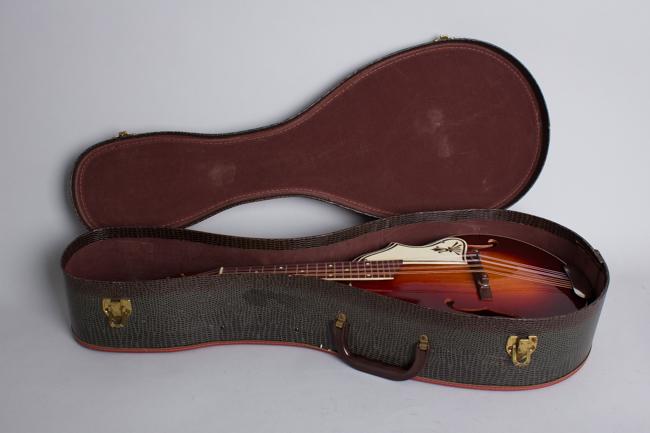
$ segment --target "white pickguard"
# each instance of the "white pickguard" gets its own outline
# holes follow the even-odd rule
[[[354,261],[372,261],[395,260],[402,260],[404,264],[434,263],[439,264],[466,264],[467,243],[461,238],[448,237],[423,246],[412,246],[395,243],[391,243],[386,247],[380,250],[360,256]]]

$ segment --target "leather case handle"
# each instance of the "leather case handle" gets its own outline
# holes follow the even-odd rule
[[[419,341],[416,345],[416,353],[414,363],[408,368],[404,368],[379,361],[370,359],[364,356],[352,354],[346,343],[346,327],[344,315],[339,315],[339,320],[332,322],[335,348],[344,362],[353,368],[363,372],[371,374],[391,380],[400,381],[412,379],[422,372],[428,360],[430,349],[427,336],[422,334]],[[343,316],[343,321],[341,321],[341,316]]]

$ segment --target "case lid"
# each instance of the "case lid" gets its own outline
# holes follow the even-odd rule
[[[237,204],[283,196],[303,196],[323,200],[377,217],[424,211],[509,207],[525,194],[539,175],[548,149],[549,120],[542,94],[531,75],[515,58],[497,47],[478,41],[446,39],[397,52],[358,70],[309,108],[285,122],[263,128],[231,134],[216,135],[167,132],[120,136],[88,148],[75,163],[71,183],[74,206],[82,222],[89,228],[142,225],[176,227],[186,227]]]

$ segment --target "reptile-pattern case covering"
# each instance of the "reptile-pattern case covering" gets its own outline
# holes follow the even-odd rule
[[[62,256],[73,333],[81,344],[97,350],[142,352],[183,350],[218,344],[249,343],[299,345],[337,354],[354,368],[398,380],[408,378],[456,386],[495,389],[526,389],[552,384],[574,373],[588,356],[609,281],[607,267],[599,253],[577,234],[548,220],[502,209],[517,201],[537,179],[547,154],[549,121],[542,95],[530,73],[507,52],[483,42],[447,39],[398,52],[360,69],[302,113],[275,126],[230,134],[155,133],[120,136],[89,148],[78,159],[72,173],[72,194],[78,217],[91,231],[72,242]],[[327,280],[271,274],[203,274],[174,278],[188,271],[204,272],[225,267],[347,261],[395,242],[406,245],[424,245],[444,237],[477,234],[516,239],[546,251],[580,275],[591,292],[585,306],[572,313],[533,318],[467,314],[453,310],[434,309]],[[254,239],[198,232],[183,228],[238,204],[284,196],[305,196],[329,202],[380,218],[362,225],[325,235],[291,239]]]

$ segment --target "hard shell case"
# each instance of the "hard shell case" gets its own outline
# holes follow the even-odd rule
[[[265,128],[230,134],[152,133],[136,135],[123,134],[89,148],[78,159],[72,173],[72,196],[78,217],[91,231],[72,242],[62,256],[73,332],[80,344],[103,351],[174,351],[219,344],[248,343],[297,345],[338,353],[354,368],[395,379],[409,378],[457,386],[496,389],[524,389],[550,385],[569,376],[583,364],[589,352],[609,280],[607,268],[600,254],[575,232],[542,218],[505,210],[527,192],[540,173],[548,150],[549,120],[542,94],[531,75],[515,58],[498,48],[480,41],[443,39],[386,56],[354,73],[309,108],[285,122]],[[475,233],[514,238],[540,247],[583,273],[594,294],[588,305],[573,314],[533,319],[476,316],[422,307],[331,281],[266,274],[193,276],[182,278],[165,278],[189,271],[205,271],[221,267],[342,261],[383,248],[391,242],[420,246],[448,236]],[[380,219],[331,234],[296,239],[255,239],[204,233],[183,228],[238,204],[284,196],[305,196],[336,204]],[[526,366],[505,349],[511,340],[525,342],[535,339],[536,347]]]

